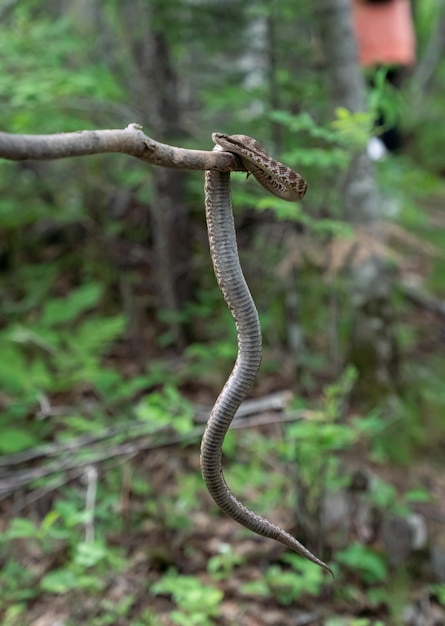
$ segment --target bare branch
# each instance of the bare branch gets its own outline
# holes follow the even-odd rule
[[[86,438],[82,437],[65,442],[58,442],[47,446],[46,452],[43,446],[36,448],[30,456],[23,453],[13,454],[3,458],[4,465],[15,465],[33,458],[50,456],[54,458],[47,461],[43,460],[29,468],[19,469],[10,472],[2,470],[0,474],[0,502],[22,488],[37,480],[63,472],[77,472],[76,476],[83,473],[83,469],[89,465],[107,462],[116,457],[124,457],[131,458],[142,452],[194,442],[202,437],[203,429],[201,424],[186,434],[176,433],[165,427],[148,433],[146,424],[142,424],[146,432],[141,431],[140,424],[129,423],[121,426],[127,426],[126,440],[122,442],[111,441],[107,442],[107,434],[113,434],[110,428],[91,440],[103,439],[99,445],[84,446]],[[267,412],[259,416],[237,419],[231,426],[235,429],[250,429],[273,424],[283,424],[303,419],[310,420],[316,412],[308,410],[301,410],[288,414]],[[60,485],[56,481],[54,489]]]
[[[130,124],[127,128],[121,129],[86,131],[81,131],[48,135],[20,135],[0,132],[0,158],[20,161],[25,160],[45,160],[89,155],[103,153],[124,153],[159,166],[181,169],[193,170],[246,171],[239,159],[231,153],[184,149],[157,142],[144,134],[138,124]]]

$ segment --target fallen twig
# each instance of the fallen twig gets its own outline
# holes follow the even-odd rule
[[[155,430],[146,422],[134,421],[101,431],[97,435],[79,437],[70,441],[65,441],[38,447],[24,452],[2,457],[1,464],[3,468],[16,467],[14,471],[3,471],[0,475],[0,501],[38,480],[57,474],[75,472],[77,477],[79,470],[89,465],[95,465],[109,461],[117,457],[131,458],[143,452],[178,445],[187,445],[202,438],[203,426],[199,425],[186,434],[179,434],[166,427]],[[293,422],[302,419],[311,419],[312,411],[302,410],[286,414],[282,412],[265,412],[260,415],[235,419],[232,425],[232,429],[257,428],[263,426]],[[17,465],[47,457],[51,460],[44,460],[38,465],[31,468],[17,469]],[[105,444],[107,439],[112,439],[125,433],[125,441]],[[265,406],[279,403],[279,398],[274,394],[275,398],[265,398]],[[246,411],[251,413],[253,404],[247,404]],[[53,488],[65,483],[67,479],[63,478]]]

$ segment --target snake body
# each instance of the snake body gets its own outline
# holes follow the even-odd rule
[[[216,503],[228,516],[257,534],[277,540],[304,557],[330,571],[327,565],[313,554],[291,535],[284,530],[256,514],[243,505],[230,490],[223,476],[221,460],[223,442],[236,411],[252,386],[261,361],[262,351],[261,330],[257,310],[243,275],[238,255],[230,189],[230,173],[215,171],[207,171],[205,177],[205,194],[206,216],[211,256],[217,281],[234,319],[238,338],[238,354],[234,367],[211,412],[203,437],[201,447],[201,469],[208,491]],[[233,152],[240,158],[245,168],[270,192],[282,198],[295,201],[302,198],[306,190],[306,183],[299,174],[270,157],[258,142],[244,135],[227,135],[216,133],[211,136],[216,144],[214,150]]]

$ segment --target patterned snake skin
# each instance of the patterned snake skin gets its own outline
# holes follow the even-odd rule
[[[205,178],[205,193],[206,215],[210,248],[215,274],[220,288],[234,318],[238,339],[238,355],[233,369],[211,412],[201,444],[201,468],[204,480],[211,496],[221,509],[233,519],[257,534],[277,540],[304,557],[331,572],[328,566],[286,531],[254,513],[237,500],[226,483],[222,472],[221,459],[223,442],[236,411],[252,386],[261,361],[262,349],[261,329],[256,308],[243,275],[238,255],[230,191],[230,174],[217,171],[207,171]],[[304,196],[307,186],[303,178],[297,173],[270,157],[255,139],[242,135],[227,135],[216,133],[212,137],[216,145],[213,150],[234,152],[241,160],[245,168],[270,192],[285,200],[298,201]]]

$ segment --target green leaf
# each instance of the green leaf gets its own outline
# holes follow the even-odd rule
[[[42,533],[46,534],[47,533],[51,530],[60,518],[60,514],[57,511],[53,510],[49,512],[48,512],[44,518],[41,523],[41,529]]]
[[[41,321],[42,325],[50,328],[54,326],[67,324],[77,319],[80,314],[96,306],[102,296],[103,288],[100,284],[91,282],[71,292],[64,298],[53,298],[46,303],[43,309]]]
[[[8,539],[31,538],[36,539],[39,535],[39,530],[37,526],[31,521],[27,519],[23,518],[14,518],[11,523],[11,525],[7,532]]]
[[[29,430],[10,428],[1,431],[0,444],[0,454],[9,454],[18,452],[30,448],[39,443],[38,439]]]
[[[103,561],[107,558],[107,549],[105,545],[99,542],[81,542],[77,544],[74,559],[74,563],[84,568],[89,568],[94,566]]]
[[[71,590],[78,588],[79,584],[78,577],[71,570],[65,569],[58,569],[50,572],[45,575],[40,582],[40,587],[43,591],[60,595],[64,594]]]
[[[9,339],[0,340],[0,349],[2,356],[0,360],[0,379],[1,387],[5,390],[14,393],[18,393],[28,387],[28,374],[26,361],[20,350],[17,346],[11,345]]]
[[[430,502],[432,501],[433,497],[431,493],[425,489],[420,487],[420,488],[410,490],[410,491],[406,492],[404,496],[405,500],[409,503]]]
[[[336,554],[336,560],[340,563],[348,567],[361,573],[365,582],[369,584],[381,583],[387,580],[388,573],[384,558],[365,546],[358,543],[354,543]]]
[[[251,596],[270,597],[271,595],[271,591],[265,580],[258,580],[241,584],[240,588],[241,594]]]

